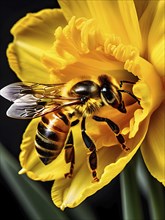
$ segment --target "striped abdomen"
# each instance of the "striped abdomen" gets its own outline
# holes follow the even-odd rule
[[[61,112],[53,112],[43,116],[41,121],[39,122],[36,134],[35,142],[35,146],[40,159],[45,165],[50,163],[51,162],[59,155],[61,151],[64,146],[65,141],[70,128],[70,123],[67,117]]]

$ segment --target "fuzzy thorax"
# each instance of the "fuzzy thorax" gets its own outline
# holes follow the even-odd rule
[[[99,111],[99,110],[103,105],[103,104],[100,98],[96,99],[94,98],[90,98],[83,104],[79,104],[75,106],[70,106],[65,108],[66,111],[72,114],[73,112],[76,117],[83,117],[81,116],[87,117],[94,113],[94,112]]]

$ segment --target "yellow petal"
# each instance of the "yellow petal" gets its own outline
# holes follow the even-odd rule
[[[76,16],[78,18],[80,17],[91,18],[91,14],[89,9],[88,6],[87,1],[83,0],[83,1],[64,0],[58,0],[58,2],[63,11],[65,16],[68,21],[74,16]]]
[[[165,45],[165,36],[163,37],[162,37],[152,49],[151,54],[149,59],[150,61],[154,66],[158,73],[159,74],[162,76],[165,76],[165,50],[164,51]]]
[[[125,166],[130,160],[136,152],[144,138],[147,130],[148,124],[148,119],[142,123],[138,132],[135,138],[133,138],[128,141],[128,146],[133,149],[128,154],[122,151],[119,146],[114,146],[110,148],[102,148],[97,151],[98,159],[98,176],[100,177],[100,181],[95,183],[91,183],[91,174],[85,161],[80,167],[74,174],[72,179],[63,181],[64,180],[56,180],[52,188],[52,198],[56,206],[60,207],[62,210],[66,207],[70,207],[72,208],[78,205],[89,196],[93,194],[100,189],[106,185],[116,176],[120,173]]]
[[[56,41],[51,49],[46,51],[43,57],[43,62],[50,71],[54,74],[54,79],[58,73],[61,81],[65,82],[75,77],[85,75],[97,75],[101,74],[105,71],[114,70],[119,70],[123,68],[123,65],[115,60],[109,60],[113,58],[109,55],[104,53],[103,49],[104,45],[104,40],[102,34],[99,29],[97,23],[92,19],[81,18],[77,19],[74,16],[69,22],[63,29],[60,27],[55,31]]]
[[[148,39],[148,55],[149,55],[148,59],[154,66],[160,75],[165,75],[165,71],[164,73],[165,67],[165,26],[165,15],[164,11],[165,7],[165,1],[159,1],[159,3],[157,7],[156,13],[154,17],[153,21],[150,28]]]
[[[96,1],[71,1],[59,0],[59,3],[63,10],[68,20],[73,16],[79,17],[94,18],[95,18],[100,27],[102,32],[106,34],[115,34],[119,36],[121,36],[122,42],[126,44],[131,44],[135,46],[140,49],[141,49],[141,38],[135,6],[133,1],[104,1],[100,0]]]
[[[142,114],[144,113],[143,117],[142,115],[142,121],[147,115],[152,114],[152,112],[157,108],[158,108],[161,103],[164,99],[165,98],[164,87],[163,82],[161,78],[157,73],[153,65],[146,60],[141,57],[137,55],[132,59],[125,59],[124,69],[125,69],[132,73],[139,78],[139,80],[133,87],[133,91],[134,95],[140,99],[140,104],[143,109],[144,110],[140,110]],[[153,91],[153,87],[154,85],[154,89]]]
[[[47,70],[41,62],[41,58],[44,51],[52,46],[54,39],[54,33],[56,28],[60,25],[64,26],[67,23],[60,9],[47,9],[36,13],[30,13],[20,20],[15,24],[11,31],[14,37],[14,41],[9,46],[7,51],[7,55],[9,60],[10,67],[15,71],[19,78],[23,81],[41,82],[50,83]]]
[[[157,179],[161,182],[165,182],[165,141],[164,137],[165,131],[165,111],[164,113],[165,107],[165,103],[162,103],[162,104],[156,111],[152,116],[150,122],[148,132],[146,136],[145,140],[141,148],[142,154],[146,165],[151,174]]]
[[[115,46],[111,53],[114,57],[123,62],[125,62],[124,67],[127,71],[131,72],[140,79],[138,81],[133,87],[133,92],[136,97],[139,98],[142,109],[137,109],[134,114],[134,118],[131,119],[129,128],[130,129],[126,128],[127,132],[129,131],[130,133],[129,138],[133,137],[136,133],[138,131],[140,122],[144,120],[147,116],[152,114],[156,108],[158,108],[162,101],[164,100],[165,96],[162,79],[161,78],[157,73],[153,65],[146,60],[139,56],[137,52],[132,48],[127,48],[127,46],[120,44],[116,46]],[[126,133],[125,129],[123,132]],[[154,85],[154,89],[153,91],[153,87]]]
[[[164,13],[165,3],[164,1],[150,1],[145,11],[139,21],[143,40],[143,53],[144,57],[152,63],[160,75],[164,75],[164,61],[165,53],[164,55],[165,39],[165,28],[164,30],[165,24],[165,17]]]
[[[46,51],[43,57],[43,62],[50,71],[54,74],[54,79],[58,74],[58,76],[62,82],[68,81],[78,76],[92,76],[90,75],[98,76],[106,72],[111,73],[118,81],[118,77],[120,74],[120,80],[122,80],[122,73],[119,71],[123,70],[123,62],[125,62],[124,57],[128,60],[132,59],[138,53],[137,48],[129,45],[125,45],[120,42],[120,37],[113,34],[105,38],[99,28],[97,23],[94,19],[78,18],[72,17],[68,24],[63,29],[60,27],[55,31],[56,40],[52,48]],[[131,74],[126,71],[123,73],[124,79],[128,74],[130,78]]]
[[[138,21],[138,19],[135,6],[133,1],[125,1],[117,0],[115,1],[87,1],[92,17],[96,19],[100,27],[102,32],[105,34],[114,34],[121,37],[123,43],[126,44],[130,44],[137,47],[140,51],[141,49],[141,36]]]

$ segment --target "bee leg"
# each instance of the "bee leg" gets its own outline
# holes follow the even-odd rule
[[[117,109],[118,109],[120,112],[125,113],[127,112],[125,106],[123,99],[122,101],[122,96],[121,92],[118,91],[118,92],[120,99],[120,103]]]
[[[69,173],[67,173],[64,175],[66,179],[67,177],[71,178],[72,177],[74,168],[75,160],[75,155],[73,141],[73,136],[72,131],[70,131],[67,141],[67,142],[64,148],[65,150],[65,159],[66,163],[71,163],[70,168],[70,169]]]
[[[134,94],[127,90],[123,90],[122,89],[118,90],[119,93],[126,93],[129,94],[140,106],[140,101]],[[131,84],[132,84],[132,85],[136,83],[136,82],[129,81],[125,80],[121,80],[120,83],[119,87],[120,86],[121,89],[122,87],[124,83]]]
[[[127,151],[131,149],[129,148],[125,145],[125,141],[124,137],[120,134],[120,130],[117,124],[112,121],[109,119],[97,116],[93,116],[93,118],[95,121],[102,122],[106,122],[107,124],[115,134],[117,139],[121,146],[124,151]]]
[[[119,93],[126,93],[129,94],[140,106],[140,101],[134,94],[127,90],[118,90]]]
[[[125,80],[121,80],[120,83],[121,84],[119,85],[121,89],[124,83],[131,84],[135,84],[136,82],[129,81]]]
[[[70,172],[65,174],[65,178],[67,177],[71,178],[73,174],[74,167],[75,161],[75,155],[73,141],[73,136],[72,131],[70,131],[65,147],[64,146],[65,152],[65,159],[66,163],[70,163],[71,162],[70,168]],[[75,120],[71,123],[71,127],[72,127],[78,124],[79,122],[79,120],[77,119]]]
[[[79,123],[79,119],[74,120],[71,124],[71,128],[72,127],[78,124]]]
[[[82,120],[81,127],[82,137],[84,142],[86,146],[89,150],[90,151],[89,154],[89,164],[92,171],[92,172],[93,181],[91,182],[98,182],[99,180],[97,176],[96,167],[97,169],[97,159],[96,148],[94,143],[88,135],[86,134],[85,121],[86,118],[84,116]]]

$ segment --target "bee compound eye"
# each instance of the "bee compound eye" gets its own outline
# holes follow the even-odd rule
[[[113,104],[116,100],[116,99],[113,93],[109,88],[103,87],[101,90],[101,97],[104,103],[109,105]]]

